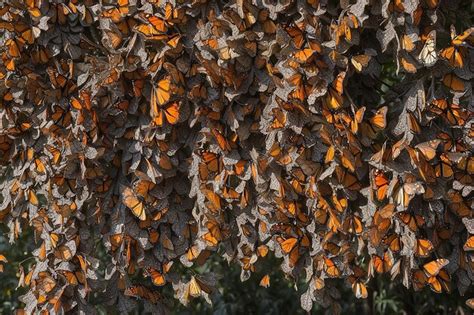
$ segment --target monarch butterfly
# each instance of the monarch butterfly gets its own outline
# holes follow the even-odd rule
[[[347,72],[340,72],[329,87],[326,96],[326,106],[330,109],[334,110],[338,109],[342,106],[344,98],[343,97],[343,90],[344,80],[346,73]]]
[[[423,217],[419,215],[414,215],[412,214],[407,211],[401,211],[403,212],[399,212],[396,214],[398,218],[399,219],[413,231],[415,232],[426,223]]]
[[[287,116],[285,112],[284,112],[279,108],[273,108],[272,111],[273,115],[273,119],[268,127],[269,130],[276,130],[284,128],[286,125],[287,120]]]
[[[291,266],[295,266],[300,258],[300,247],[309,247],[310,243],[309,239],[305,234],[300,237],[291,237],[289,238],[277,237],[277,241],[280,245],[282,252],[289,255],[289,262]]]
[[[402,13],[405,11],[405,8],[402,0],[392,0],[388,6],[388,10],[391,12],[395,12]]]
[[[359,27],[359,23],[357,18],[354,15],[350,14],[348,16],[344,16],[342,20],[338,25],[336,24],[331,25],[331,29],[335,29],[334,35],[335,37],[335,41],[336,45],[339,45],[341,38],[344,38],[348,43],[352,42],[352,29],[356,29]]]
[[[268,288],[270,285],[270,277],[267,273],[266,275],[264,275],[260,281],[259,285],[263,287]]]
[[[418,57],[419,61],[420,59],[424,65],[429,67],[435,64],[438,59],[437,53],[436,50],[436,31],[432,30],[427,36],[425,43]]]
[[[466,110],[462,108],[457,104],[450,104],[444,99],[436,99],[431,102],[429,107],[430,111],[438,115],[443,117],[447,122],[453,126],[463,126],[465,123],[469,116]]]
[[[425,273],[422,270],[418,269],[412,273],[412,284],[416,292],[417,291],[423,289],[427,282],[427,277]]]
[[[387,116],[388,107],[386,106],[382,106],[384,107],[379,108],[375,114],[374,116],[369,119],[371,126],[372,126],[378,129],[385,129],[387,125],[386,114]]]
[[[328,276],[332,278],[336,278],[340,277],[341,273],[338,267],[337,266],[330,258],[324,257],[324,268],[325,272]]]
[[[279,241],[282,251],[287,254],[291,252],[294,249],[298,242],[298,239],[293,237],[294,238],[283,239],[279,239]]]
[[[5,42],[5,46],[8,47],[8,51],[7,49],[8,55],[12,58],[17,58],[21,56],[20,49],[21,43],[19,46],[16,40],[12,39],[7,39]]]
[[[267,256],[269,250],[268,246],[267,246],[263,244],[259,246],[258,245],[257,252],[260,257],[266,257],[266,254]]]
[[[121,21],[129,12],[129,0],[118,0],[117,3],[118,7],[113,7],[115,8],[108,9],[103,12],[102,12],[101,16],[105,18],[109,18],[115,23],[117,23]]]
[[[361,108],[357,109],[358,110],[354,112],[354,108],[352,109],[354,113],[354,118],[355,119],[351,120],[350,125],[351,131],[354,135],[358,133],[359,128],[359,124],[361,124],[363,120],[366,108],[367,107],[362,106]]]
[[[373,245],[378,246],[380,242],[387,232],[391,226],[391,218],[394,212],[395,208],[395,204],[386,204],[383,208],[376,210],[373,217],[372,226],[370,232],[370,240]]]
[[[40,5],[41,7],[41,1],[35,0],[25,0],[24,3],[26,6],[29,13],[33,18],[37,18],[41,16]]]
[[[429,8],[432,9],[436,9],[438,6],[441,0],[427,0],[425,1]]]
[[[48,67],[46,70],[46,71],[48,74],[50,81],[52,85],[55,89],[64,88],[68,80],[67,79],[64,75],[60,74],[56,69],[55,71],[52,67]]]
[[[401,41],[402,48],[408,52],[410,52],[414,50],[415,46],[415,44],[414,44],[411,36],[404,34]]]
[[[450,63],[454,67],[462,68],[464,65],[464,60],[463,60],[465,53],[465,47],[460,46],[465,42],[465,40],[469,38],[474,31],[473,26],[461,34],[457,36],[455,28],[452,24],[451,26],[451,46],[441,50],[440,55]]]
[[[219,155],[215,153],[209,151],[203,150],[198,153],[199,156],[202,162],[199,165],[199,173],[201,180],[205,180],[209,178],[209,173],[220,173],[223,167],[222,157]]]
[[[305,99],[306,95],[306,91],[305,93],[304,88],[301,84],[301,88],[303,89],[303,91],[299,91],[300,87],[294,90],[290,93],[289,98],[295,98],[294,100],[287,102],[286,102],[282,100],[277,96],[275,99],[280,108],[284,109],[284,110],[292,112],[297,111],[305,115],[309,114],[308,113],[308,110],[302,104],[302,103]],[[302,83],[297,83],[297,85],[298,85]]]
[[[214,128],[211,131],[219,146],[224,152],[229,152],[231,149],[231,147],[228,140],[226,139],[218,129]]]
[[[445,178],[450,178],[454,175],[454,171],[452,167],[452,164],[445,152],[440,155],[440,160],[438,164],[435,167],[435,173],[438,178],[440,177]]]
[[[222,194],[225,199],[230,200],[236,200],[240,199],[241,195],[240,193],[239,193],[233,188],[229,185],[227,183],[223,188]]]
[[[157,286],[162,286],[166,284],[166,280],[164,274],[153,268],[147,268],[146,270],[147,274],[151,277],[152,283]]]
[[[153,291],[144,286],[140,285],[136,285],[138,286],[132,286],[125,289],[124,293],[125,295],[144,299],[154,304],[157,304],[161,299],[162,301],[162,297],[157,291]]]
[[[78,279],[74,273],[69,271],[63,270],[59,270],[59,273],[63,275],[66,280],[68,284],[75,285],[76,285],[79,283]]]
[[[191,279],[188,284],[188,289],[189,295],[193,296],[191,297],[196,297],[200,296],[202,291],[200,286],[195,277],[193,276],[192,275]]]
[[[353,173],[355,170],[355,169],[357,162],[356,158],[350,151],[346,149],[342,149],[340,153],[340,157],[342,166],[349,170],[349,171]]]
[[[411,160],[413,164],[417,166],[418,171],[420,175],[425,181],[429,183],[433,183],[436,181],[434,169],[433,168],[428,162],[425,158],[423,154],[418,149],[414,149],[408,146],[405,147],[409,154]]]
[[[146,24],[141,24],[135,25],[133,29],[138,33],[144,35],[147,40],[157,40],[157,41],[169,39],[169,35],[166,34],[167,30],[167,26],[163,20],[155,16],[149,15],[144,15],[147,22]]]
[[[357,266],[356,265],[353,269],[353,275],[349,276],[348,279],[349,281],[352,285],[352,289],[357,299],[358,298],[367,298],[368,295],[367,288],[360,278],[364,276],[365,275],[365,271],[361,268]]]
[[[122,194],[123,194],[122,200],[123,200],[124,205],[131,209],[133,214],[142,221],[146,220],[146,216],[144,204],[137,197],[131,188],[127,187],[124,187]]]
[[[402,249],[403,243],[402,243],[399,235],[395,233],[393,233],[384,238],[384,244],[387,245],[392,252],[393,253],[399,252]]]
[[[369,63],[370,62],[372,58],[370,55],[362,54],[361,55],[357,55],[352,57],[351,60],[351,62],[357,72],[361,72],[368,67]]]
[[[36,171],[41,174],[47,173],[46,172],[46,168],[43,162],[42,161],[42,160],[37,158],[36,160],[35,158],[35,163]]]
[[[19,45],[20,49],[26,43],[30,45],[34,43],[35,37],[36,39],[39,35],[40,30],[36,27],[31,28],[30,26],[24,23],[20,22],[14,24],[14,29],[17,35],[15,39]]]
[[[109,42],[112,47],[112,48],[116,49],[122,44],[123,40],[123,36],[121,32],[117,32],[108,30],[104,30],[104,33]]]
[[[441,258],[430,262],[423,265],[423,270],[427,276],[431,277],[434,276],[438,275],[441,269],[445,267],[449,262],[449,260],[447,259]]]
[[[220,226],[222,225],[215,219],[209,217],[207,222],[206,223],[206,227],[208,231],[202,237],[207,243],[210,246],[217,246],[219,242],[227,238],[229,233],[228,228],[224,226]]]
[[[386,128],[387,124],[387,120],[386,115],[387,117],[388,107],[386,106],[382,106],[384,107],[379,108],[374,115],[370,118],[368,122],[362,122],[360,126],[361,131],[363,136],[365,136],[369,138],[370,139],[375,139],[376,136],[378,132]]]
[[[139,173],[138,174],[139,179],[135,182],[133,184],[133,189],[137,195],[138,195],[144,198],[148,198],[149,192],[155,187],[155,183],[153,183],[149,177],[145,174]]]
[[[388,179],[382,171],[378,169],[374,171],[373,184],[373,188],[376,192],[376,194],[377,200],[381,201],[385,199],[387,197],[387,193],[389,186],[389,181]]]
[[[147,14],[142,12],[138,15],[140,19],[153,26],[155,30],[161,33],[166,33],[168,30],[168,26],[166,20],[163,19],[151,14]]]
[[[39,204],[39,202],[36,194],[33,190],[29,190],[28,193],[28,199],[29,203],[35,206],[38,206]]]
[[[474,298],[469,298],[471,299],[466,300],[465,304],[470,308],[474,310]]]
[[[284,25],[283,28],[288,34],[292,39],[292,42],[295,47],[295,48],[300,49],[302,48],[304,43],[305,43],[305,36],[303,32],[304,28],[304,24],[303,26],[302,23],[294,23],[294,25]]]
[[[361,189],[361,184],[356,177],[349,172],[349,171],[338,166],[336,166],[335,170],[337,179],[339,183],[343,185],[346,188],[353,191]]]
[[[221,200],[221,199],[217,193],[216,193],[212,190],[205,188],[202,189],[202,190],[205,196],[208,201],[206,205],[209,209],[212,212],[217,213],[222,209]]]
[[[450,277],[446,270],[443,269],[439,271],[439,272],[436,276],[432,276],[427,279],[427,282],[430,286],[433,291],[437,293],[441,293],[444,289],[448,294],[451,290],[450,283]]]
[[[426,159],[428,161],[432,160],[436,155],[436,151],[438,147],[442,140],[436,139],[435,140],[431,140],[426,142],[421,143],[415,146],[416,149],[423,154],[423,155]]]
[[[371,260],[369,264],[369,274],[373,276],[373,271],[377,272],[379,274],[385,273],[390,271],[392,269],[393,265],[393,259],[391,254],[387,251],[383,254],[383,258],[377,255],[372,255]]]
[[[417,239],[415,246],[415,254],[420,257],[428,257],[433,250],[434,249],[433,245],[430,240],[426,239]]]
[[[443,77],[443,84],[451,90],[452,90],[456,92],[462,92],[465,90],[465,86],[463,81],[457,76],[454,74],[448,74]]]
[[[306,83],[304,77],[300,73],[296,73],[289,78],[288,81],[294,88],[288,95],[288,99],[292,102],[303,103],[306,99],[307,95],[309,94],[312,87]],[[286,110],[292,110],[290,103],[285,103],[277,101],[278,105]]]
[[[192,261],[198,258],[198,257],[201,252],[198,245],[194,245],[190,247],[189,247],[186,253],[186,257],[188,261]]]
[[[192,276],[189,282],[185,291],[184,296],[186,300],[189,300],[189,297],[197,297],[201,296],[202,292],[209,293],[212,291],[212,288],[210,287],[204,282],[200,279],[194,276]]]
[[[171,102],[165,105],[160,105],[159,97],[158,93],[153,93],[152,95],[150,107],[150,115],[155,125],[160,127],[163,126],[165,121],[172,125],[177,124],[179,120],[180,114],[180,104],[176,101]]]
[[[361,234],[363,231],[363,227],[361,219],[356,215],[351,215],[346,218],[342,226],[343,226],[344,231],[346,231],[349,233],[357,234]]]
[[[471,215],[471,211],[468,205],[467,206],[460,192],[452,190],[450,190],[447,195],[449,202],[449,207],[454,213],[460,217],[466,217]]]
[[[400,56],[400,62],[404,70],[409,73],[416,73],[417,71],[417,69],[415,64],[411,59],[410,61],[410,57]]]

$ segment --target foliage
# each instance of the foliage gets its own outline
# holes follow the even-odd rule
[[[0,8],[0,95],[0,221],[7,234],[0,244],[7,280],[1,284],[4,311],[19,308],[28,313],[144,313],[189,312],[227,314],[254,313],[355,312],[393,313],[414,309],[421,314],[433,312],[461,312],[474,304],[470,298],[474,264],[473,173],[474,115],[471,83],[474,71],[473,1],[414,0],[352,1],[303,0],[201,1],[128,0],[4,1]]]

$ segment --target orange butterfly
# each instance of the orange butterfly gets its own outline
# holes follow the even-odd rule
[[[162,296],[156,291],[153,291],[144,286],[140,285],[136,285],[138,286],[132,286],[125,289],[124,293],[126,296],[130,296],[140,298],[147,300],[152,303],[155,304],[162,300]]]
[[[101,16],[105,18],[109,18],[115,23],[117,23],[121,21],[129,12],[129,0],[118,0],[117,3],[118,7],[115,7],[102,12]]]
[[[430,111],[434,113],[439,116],[442,116],[447,122],[453,126],[463,126],[465,123],[469,116],[468,112],[457,104],[450,104],[444,99],[436,99],[431,102],[429,107]]]
[[[268,288],[270,285],[270,277],[268,274],[263,276],[261,280],[259,285],[263,287]]]
[[[387,116],[388,107],[386,106],[382,106],[384,107],[379,108],[375,114],[369,120],[369,122],[363,122],[360,126],[362,134],[367,137],[371,139],[375,138],[377,133],[382,130],[386,128],[387,124],[387,120],[386,116]]]
[[[346,169],[341,168],[340,166],[336,166],[335,170],[337,179],[339,183],[343,185],[347,189],[356,191],[362,188],[361,184],[357,178],[353,175]]]
[[[308,237],[304,234],[303,236],[298,238],[294,237],[286,238],[281,237],[277,237],[277,241],[280,245],[282,250],[284,254],[289,254],[289,261],[291,266],[295,266],[300,258],[300,247],[310,247],[310,241]]]
[[[368,67],[369,64],[372,58],[370,55],[360,54],[362,55],[357,55],[352,57],[351,60],[352,65],[353,65],[357,72],[361,72]]]
[[[368,294],[366,285],[361,281],[361,278],[365,276],[366,272],[361,268],[357,266],[356,265],[353,269],[353,275],[349,276],[348,279],[349,281],[352,285],[352,289],[357,299],[358,298],[367,298]]]
[[[276,130],[284,128],[286,125],[287,120],[287,116],[285,112],[281,109],[279,108],[273,108],[272,111],[273,115],[273,119],[271,123],[269,124],[268,129],[271,130]]]
[[[328,89],[328,93],[326,95],[326,106],[330,109],[335,110],[340,108],[343,104],[343,90],[344,80],[346,73],[347,72],[340,72],[336,77]]]
[[[435,166],[435,173],[438,178],[450,178],[454,175],[454,171],[452,167],[452,163],[448,157],[446,153],[442,153],[439,158],[441,158],[440,159],[439,163]]]
[[[144,204],[137,197],[131,188],[127,187],[124,187],[122,194],[123,194],[123,201],[124,205],[131,209],[133,214],[142,221],[146,220],[146,216]]]
[[[225,152],[229,152],[231,149],[230,143],[229,142],[222,134],[218,129],[214,128],[211,130],[220,148]]]
[[[363,225],[361,219],[356,215],[351,215],[346,218],[343,224],[343,229],[349,233],[360,234],[363,232]]]
[[[422,61],[424,65],[429,67],[435,64],[438,59],[438,56],[436,50],[436,31],[432,30],[427,36],[423,47],[418,57],[418,59]]]
[[[153,120],[154,124],[161,127],[165,121],[173,125],[178,123],[180,115],[179,114],[180,106],[178,102],[174,101],[166,104],[170,99],[170,82],[167,78],[159,82],[157,87],[153,89],[151,97],[150,106],[150,115]]]
[[[462,68],[464,65],[464,59],[463,59],[466,54],[465,47],[461,46],[465,41],[471,37],[471,35],[474,31],[474,27],[470,28],[461,34],[456,36],[455,26],[451,25],[451,46],[441,50],[440,55],[450,63],[454,67]]]
[[[417,239],[415,246],[415,254],[420,257],[428,257],[433,250],[434,249],[433,245],[430,240],[426,239]]]
[[[340,277],[341,273],[341,272],[335,263],[330,259],[326,257],[324,257],[324,269],[327,275],[332,278],[336,278]]]
[[[221,226],[218,221],[212,218],[208,218],[206,225],[208,232],[207,232],[201,236],[206,242],[209,246],[216,246],[220,243],[219,242],[225,239],[229,236],[229,230],[225,227]]]
[[[373,188],[376,192],[376,194],[377,200],[381,201],[385,199],[387,196],[387,192],[389,187],[389,183],[390,183],[388,179],[383,172],[378,169],[374,171],[373,184]]]
[[[395,204],[387,204],[382,208],[378,210],[374,213],[372,226],[370,232],[370,241],[373,245],[378,246],[380,242],[387,232],[391,226],[391,219],[393,215],[395,208]]]
[[[384,239],[384,244],[388,246],[390,250],[394,253],[398,252],[402,249],[403,243],[402,243],[399,235],[395,233],[393,233],[389,235]]]
[[[151,40],[161,40],[168,39],[169,35],[166,34],[168,30],[166,22],[162,19],[156,16],[149,14],[140,14],[140,18],[146,21],[146,24],[139,24],[134,26],[134,30],[140,34],[144,35],[146,39]]]
[[[396,214],[399,219],[413,231],[415,232],[421,227],[424,225],[425,221],[423,217],[419,215],[414,215],[410,213],[407,211],[401,211],[403,212],[399,212]]]
[[[147,274],[151,277],[153,284],[157,286],[162,286],[166,284],[166,280],[164,274],[153,268],[147,268],[146,270]]]
[[[444,76],[442,82],[443,80],[443,84],[451,90],[452,90],[456,92],[462,92],[465,90],[465,86],[463,80],[462,80],[457,76],[456,75],[451,73]]]
[[[305,42],[304,25],[301,25],[304,23],[295,23],[292,25],[288,25],[288,24],[283,26],[284,29],[292,39],[293,40],[293,44],[297,49],[301,49],[303,46]]]
[[[437,293],[441,293],[443,290],[448,293],[452,292],[451,291],[451,287],[450,282],[451,278],[447,271],[443,269],[438,274],[438,275],[430,277],[426,280],[432,290]]]
[[[394,264],[393,263],[393,258],[389,251],[386,251],[383,256],[382,258],[376,255],[372,255],[369,265],[369,274],[373,276],[373,271],[375,271],[380,274],[388,272],[390,272]]]
[[[203,150],[198,153],[202,161],[199,165],[199,173],[201,180],[207,180],[209,177],[209,173],[216,173],[214,174],[220,173],[223,167],[222,157],[219,155],[215,153],[208,151]]]
[[[348,43],[352,42],[353,37],[352,30],[353,29],[357,29],[359,26],[359,22],[357,18],[353,15],[351,14],[347,16],[344,16],[341,22],[337,25],[333,24],[330,28],[335,29],[334,35],[335,37],[335,41],[336,45],[339,45],[341,38],[344,38]]]

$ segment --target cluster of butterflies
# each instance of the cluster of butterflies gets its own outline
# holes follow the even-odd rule
[[[30,289],[21,299],[27,313],[96,312],[89,296],[101,292],[101,304],[117,305],[119,312],[130,312],[140,300],[147,311],[161,313],[169,303],[164,286],[173,287],[175,298],[185,305],[199,296],[210,302],[219,279],[211,273],[198,275],[191,270],[218,255],[241,266],[241,281],[249,279],[269,254],[281,258],[281,271],[294,279],[305,277],[310,286],[301,297],[302,307],[309,311],[315,301],[338,312],[341,295],[337,286],[342,278],[358,298],[367,298],[371,279],[383,274],[413,290],[430,289],[437,293],[466,292],[474,279],[473,172],[474,119],[471,82],[474,71],[474,27],[453,19],[463,2],[386,0],[378,4],[363,0],[334,2],[318,0],[294,1],[168,1],[164,0],[64,1],[6,1],[0,7],[1,56],[0,75],[0,174],[0,222],[8,227],[12,243],[30,226],[38,249],[19,268],[19,285]],[[271,287],[269,274],[260,279],[260,286]]]

